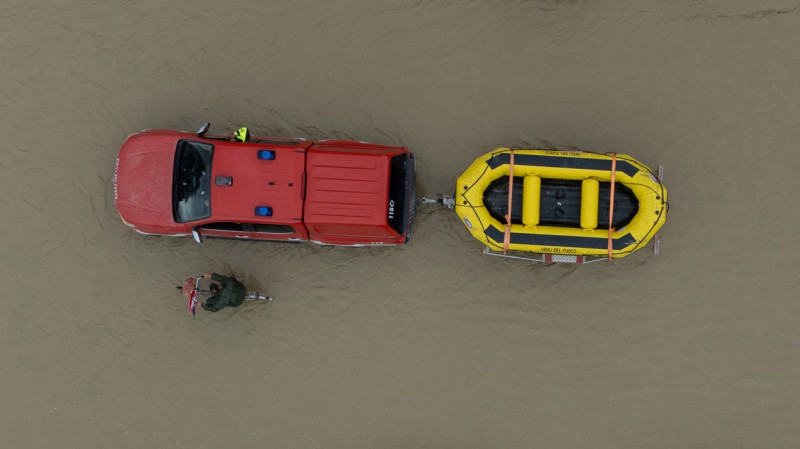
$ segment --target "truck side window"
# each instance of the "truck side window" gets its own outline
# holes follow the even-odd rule
[[[292,226],[284,225],[262,224],[246,224],[245,227],[249,232],[263,233],[284,234],[290,234],[295,232],[295,230]]]
[[[202,226],[203,229],[224,231],[243,232],[244,228],[242,224],[233,222],[216,222],[214,223],[209,223]]]

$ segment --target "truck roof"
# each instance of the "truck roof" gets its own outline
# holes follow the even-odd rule
[[[213,216],[216,220],[227,220],[240,221],[247,217],[254,222],[277,223],[291,223],[300,222],[303,217],[303,200],[305,157],[305,148],[311,143],[306,141],[296,146],[261,145],[256,148],[250,143],[226,142],[215,147],[212,169],[212,181],[211,208]],[[272,215],[268,217],[257,217],[254,213],[255,207],[266,206],[272,208]],[[260,150],[269,150],[274,152],[274,159],[264,160],[257,158]],[[219,184],[224,178],[229,178],[231,185]]]

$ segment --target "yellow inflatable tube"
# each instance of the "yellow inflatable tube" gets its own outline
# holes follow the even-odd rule
[[[522,179],[522,206],[520,222],[512,221],[509,231],[509,250],[535,253],[595,256],[608,256],[610,245],[613,258],[624,257],[646,245],[665,222],[667,209],[667,190],[647,166],[624,154],[603,154],[580,151],[566,151],[535,149],[514,149],[513,177]],[[484,191],[493,183],[510,175],[511,148],[500,148],[476,159],[457,180],[455,196],[455,211],[472,235],[491,249],[502,250],[507,224],[492,216],[484,203]],[[579,220],[572,226],[540,224],[540,205],[550,190],[542,186],[549,181],[574,181],[580,184],[580,203]],[[608,200],[612,170],[616,181],[615,186],[623,185],[634,195],[638,208],[631,219],[612,231],[609,242],[609,228],[598,228],[598,215],[603,219],[609,217]],[[606,183],[605,207],[599,207],[600,183]],[[557,200],[549,198],[551,203]]]

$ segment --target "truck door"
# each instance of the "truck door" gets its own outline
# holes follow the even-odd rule
[[[305,227],[299,224],[291,225],[263,224],[245,224],[244,228],[250,231],[252,238],[257,240],[280,241],[289,241],[298,242],[308,240],[308,235]]]
[[[203,238],[224,238],[231,239],[248,240],[252,238],[252,232],[247,231],[242,223],[230,222],[215,222],[202,225],[197,230]]]
[[[198,228],[198,231],[202,237],[213,238],[222,238],[244,240],[290,241],[304,241],[308,239],[306,229],[301,225],[280,225],[253,223],[223,222],[215,222],[206,224]]]

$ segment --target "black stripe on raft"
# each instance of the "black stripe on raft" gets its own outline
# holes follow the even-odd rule
[[[607,237],[587,237],[540,234],[516,233],[510,233],[510,243],[524,245],[551,246],[576,248],[599,249],[605,249],[609,246]],[[629,233],[619,238],[613,240],[612,246],[613,250],[621,250],[638,241]],[[502,230],[491,225],[483,232],[490,238],[497,242],[504,242],[504,229]]]
[[[557,156],[535,155],[515,153],[515,165],[549,167],[571,169],[579,169],[598,170],[610,172],[612,165],[612,160],[588,158]],[[496,154],[486,161],[490,168],[494,169],[500,166],[510,164],[510,156],[508,152]],[[626,161],[617,159],[616,171],[625,173],[632,178],[640,169]]]

